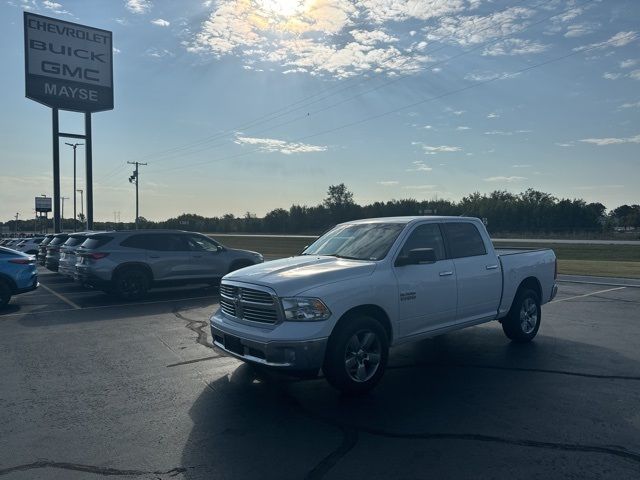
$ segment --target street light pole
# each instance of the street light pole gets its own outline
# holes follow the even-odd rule
[[[73,179],[74,201],[74,220],[73,224],[74,228],[73,227],[74,233],[76,230],[77,213],[76,210],[76,148],[84,144],[79,143],[71,143],[65,142],[65,144],[73,148],[74,168]]]
[[[81,196],[81,214],[84,220],[84,209],[83,205],[84,205],[83,199],[83,195],[84,191],[82,189],[78,189],[77,192],[79,192]]]
[[[17,237],[18,231],[18,223],[19,213],[16,213],[15,216],[15,231]]]
[[[69,197],[61,197],[62,206],[61,207],[61,230],[63,233],[64,229],[64,201],[67,199],[69,199]]]

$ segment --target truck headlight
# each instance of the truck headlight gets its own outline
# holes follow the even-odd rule
[[[327,306],[318,298],[304,297],[290,297],[281,299],[286,321],[320,321],[328,319],[330,317],[331,313]]]

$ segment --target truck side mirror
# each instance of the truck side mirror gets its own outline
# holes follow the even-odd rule
[[[415,265],[422,264],[435,263],[437,260],[434,249],[432,248],[417,248],[409,251],[408,255],[403,257],[399,257],[396,261],[396,266]]]

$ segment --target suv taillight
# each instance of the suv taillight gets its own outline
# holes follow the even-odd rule
[[[94,260],[98,260],[104,258],[109,255],[109,253],[99,252],[95,252],[97,253],[93,253],[87,254],[88,257]]]

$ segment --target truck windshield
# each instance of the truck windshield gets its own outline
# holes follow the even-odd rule
[[[369,260],[373,261],[383,259],[400,233],[406,225],[398,223],[370,223],[368,224],[350,224],[337,226],[317,240],[303,252],[303,255],[325,255],[358,260]]]

